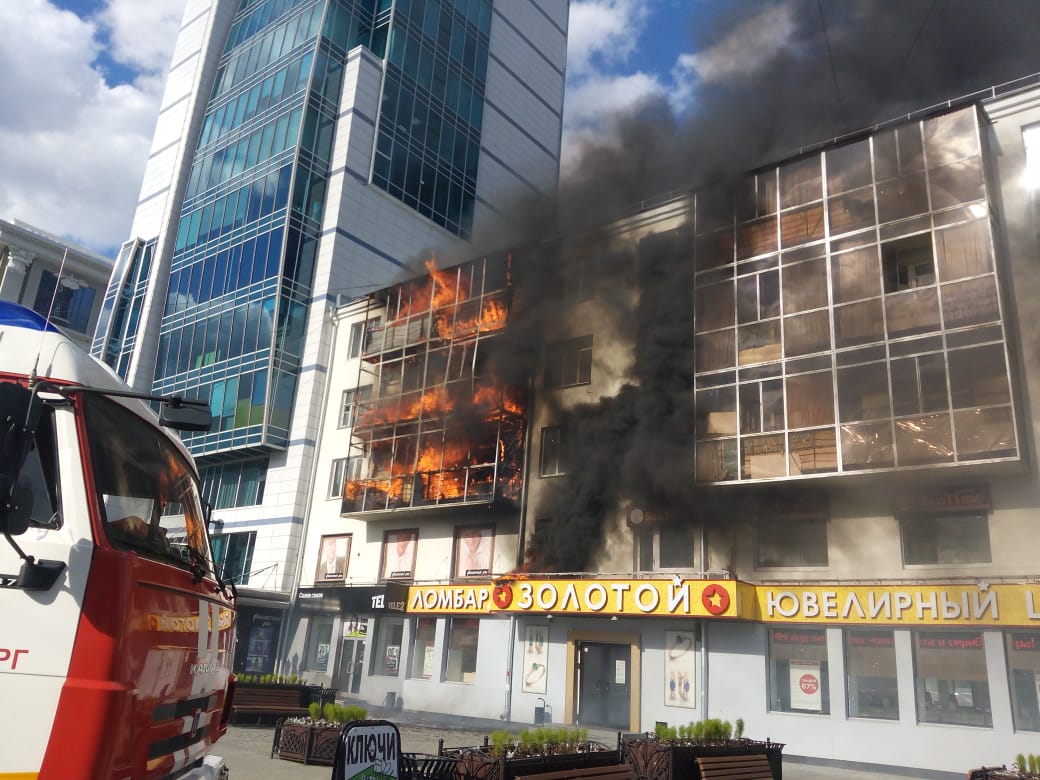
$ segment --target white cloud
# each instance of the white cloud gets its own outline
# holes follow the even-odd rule
[[[613,135],[613,120],[618,112],[630,108],[649,96],[663,94],[666,90],[657,77],[640,71],[626,72],[624,66],[640,44],[652,8],[649,0],[574,0],[571,5],[568,36],[567,84],[565,97],[562,163],[565,170],[575,160],[580,146],[587,142],[610,142]]]
[[[649,15],[649,3],[645,0],[576,0],[571,4],[568,35],[568,78],[581,78],[593,71],[600,65],[622,64],[635,51]]]
[[[183,7],[183,0],[113,0],[91,19],[83,19],[44,0],[5,0],[0,3],[0,27],[5,33],[5,44],[0,50],[0,106],[0,217],[18,219],[101,250],[115,247],[127,237],[158,110],[161,85],[159,73],[168,63],[177,28],[168,25],[175,6]],[[108,56],[138,73],[131,83],[109,86],[97,61],[102,45],[103,24],[114,45]]]

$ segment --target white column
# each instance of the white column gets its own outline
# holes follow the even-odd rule
[[[0,278],[0,300],[16,302],[21,302],[21,298],[25,285],[25,281],[34,259],[33,255],[21,249],[11,247],[8,251],[6,263],[3,268],[2,278]]]

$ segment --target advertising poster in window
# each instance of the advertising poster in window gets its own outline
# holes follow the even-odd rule
[[[821,672],[821,666],[819,661],[806,661],[790,660],[790,702],[792,709],[804,710],[818,712],[822,711]]]
[[[399,667],[400,649],[400,645],[388,645],[385,650],[383,669],[383,674],[393,675],[397,675]]]
[[[346,573],[349,556],[351,538],[349,534],[339,536],[322,536],[319,557],[319,561],[316,581],[323,582],[337,581],[341,582],[345,580]]]
[[[664,672],[665,670],[665,704],[669,706],[695,708],[695,667],[694,634],[686,632],[665,631],[666,646]]]
[[[368,620],[365,618],[359,618],[357,614],[351,614],[344,618],[342,625],[342,634],[344,638],[358,638],[363,639],[367,638],[368,628]]]
[[[384,538],[384,545],[382,579],[409,579],[413,576],[418,538],[418,530],[405,530],[388,531]]]
[[[523,669],[522,692],[531,693],[545,694],[547,689],[547,626],[541,625],[528,625],[525,632],[524,661]]]
[[[455,557],[455,568],[456,576],[488,576],[491,572],[494,531],[493,527],[470,526],[459,529],[456,536]]]

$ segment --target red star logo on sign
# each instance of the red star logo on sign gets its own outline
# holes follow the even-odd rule
[[[497,607],[501,609],[507,609],[512,601],[512,593],[511,588],[507,585],[504,584],[495,586],[492,593],[492,598]]]
[[[704,607],[711,615],[720,615],[727,611],[730,605],[730,597],[728,592],[722,587],[714,583],[707,586],[702,593],[701,600]]]

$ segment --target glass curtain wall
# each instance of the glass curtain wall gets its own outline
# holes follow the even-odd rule
[[[712,483],[1018,458],[1005,335],[984,179],[979,125],[975,106],[893,128],[744,178],[734,191],[697,193],[694,230],[697,436],[697,480]]]
[[[195,455],[255,446],[280,447],[287,445],[289,418],[300,361],[346,51],[355,46],[372,44],[374,0],[265,0],[242,3],[232,26],[203,123],[178,227],[156,364],[154,391],[211,399],[212,430],[184,437]]]
[[[468,4],[446,0],[413,0],[397,3],[386,56],[386,67],[372,178],[374,184],[452,233],[467,239],[471,233],[481,135],[492,8],[492,0],[472,0]],[[381,2],[377,28],[383,15],[389,13],[390,2]]]

